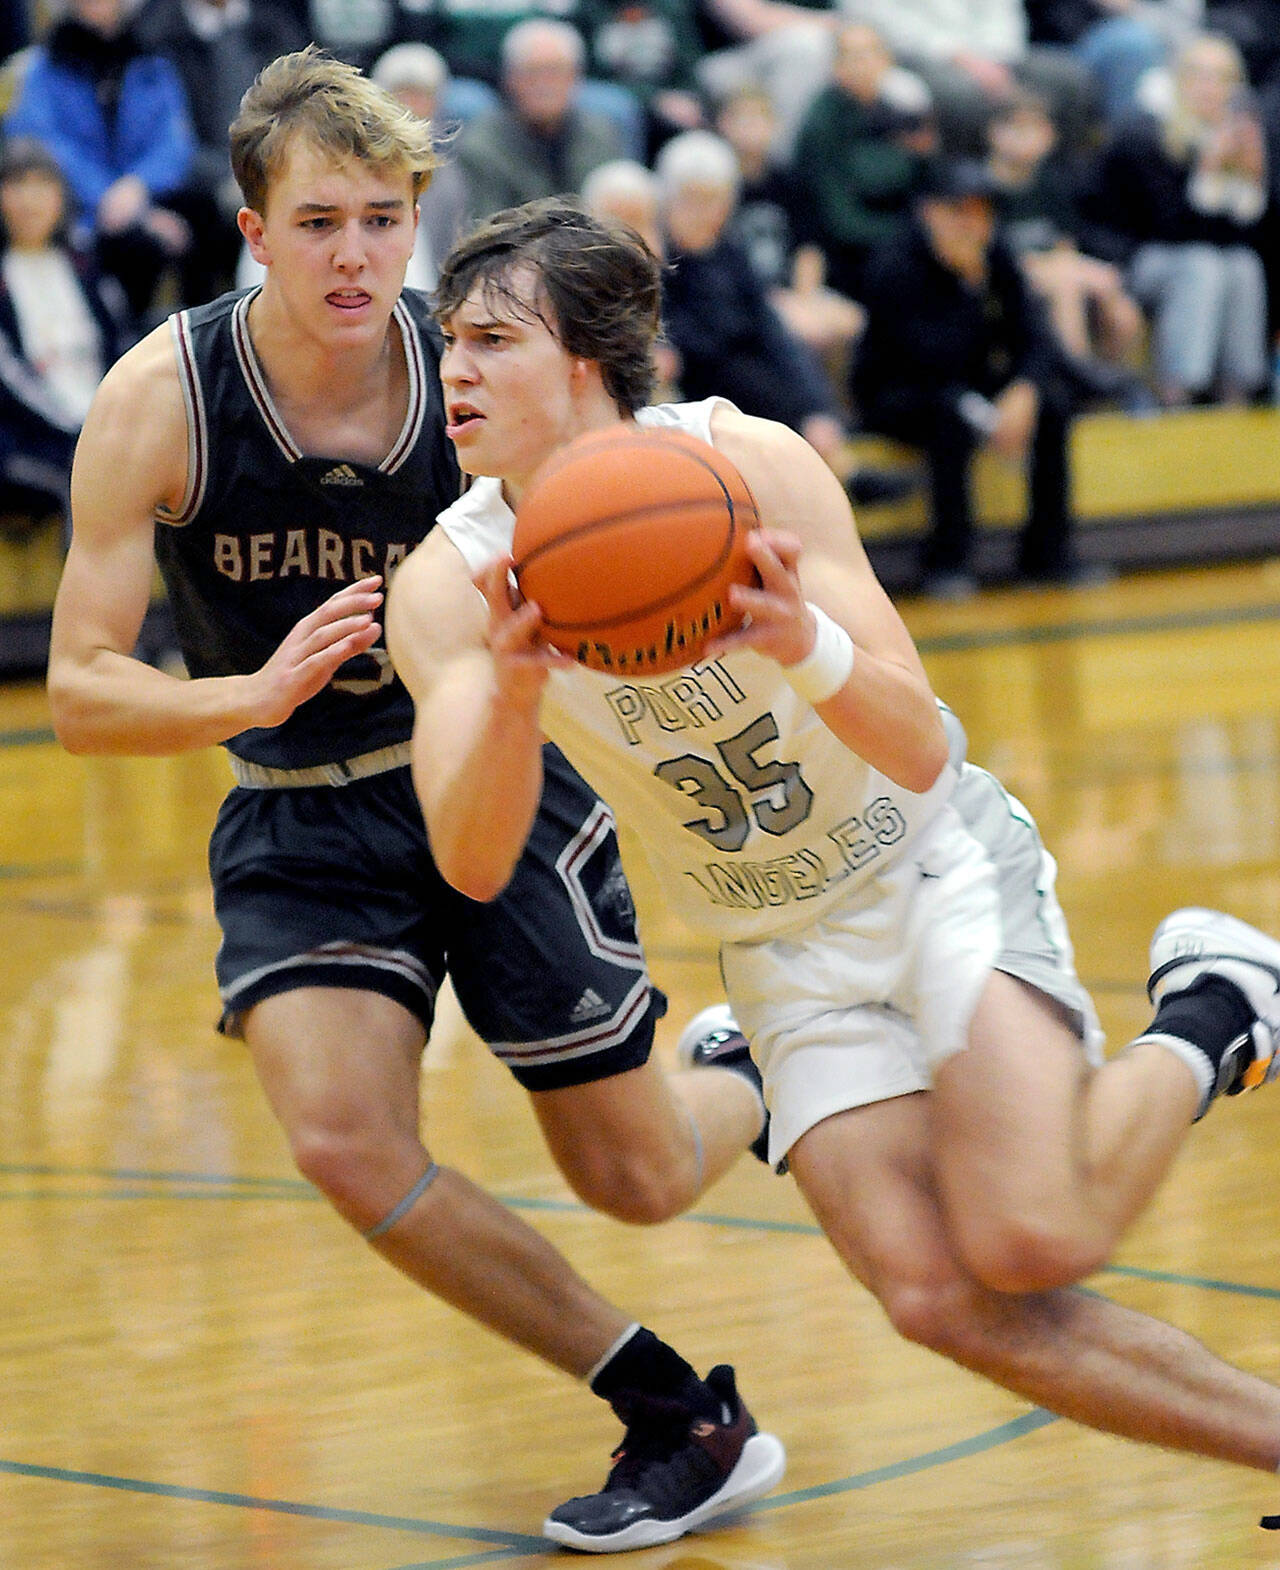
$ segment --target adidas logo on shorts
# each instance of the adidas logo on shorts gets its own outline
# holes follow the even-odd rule
[[[573,1023],[577,1024],[596,1019],[609,1012],[609,1005],[592,989],[588,987],[573,1008],[570,1017]]]

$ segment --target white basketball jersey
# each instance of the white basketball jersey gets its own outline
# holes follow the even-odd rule
[[[777,663],[748,650],[644,680],[628,680],[578,667],[551,673],[541,711],[545,733],[640,839],[670,900],[691,925],[733,942],[772,937],[808,923],[901,854],[950,796],[965,747],[961,726],[946,710],[953,758],[928,793],[911,794],[875,771],[842,744],[783,678]],[[515,519],[495,478],[481,478],[438,519],[473,571],[510,547]],[[641,410],[642,425],[673,425],[710,443],[710,416],[716,400]]]

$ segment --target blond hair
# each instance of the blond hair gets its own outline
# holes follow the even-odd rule
[[[357,69],[310,44],[303,50],[277,58],[264,68],[247,91],[229,131],[232,168],[246,205],[263,214],[270,186],[284,166],[289,149],[300,138],[338,161],[357,160],[383,172],[405,171],[411,176],[414,199],[425,189],[438,162],[430,126]]]
[[[1174,61],[1173,74],[1175,89],[1172,102],[1164,118],[1163,137],[1165,148],[1175,161],[1186,162],[1204,135],[1204,127],[1193,113],[1184,96],[1183,77],[1199,61],[1207,58],[1216,61],[1237,88],[1245,87],[1247,78],[1243,56],[1233,40],[1224,34],[1206,31],[1194,35],[1185,43]]]

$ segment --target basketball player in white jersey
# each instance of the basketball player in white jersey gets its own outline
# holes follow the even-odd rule
[[[1280,1029],[1280,944],[1227,915],[1187,909],[1165,919],[1152,941],[1151,1028],[1105,1063],[1093,1008],[1076,977],[1048,856],[1025,809],[964,756],[961,728],[936,700],[911,639],[868,564],[839,484],[799,436],[718,401],[641,410],[626,394],[625,370],[648,355],[657,318],[658,268],[638,237],[555,200],[499,214],[458,245],[445,264],[435,307],[447,341],[441,364],[448,424],[463,469],[479,477],[399,573],[388,618],[393,657],[417,701],[414,773],[441,873],[474,899],[494,898],[516,864],[539,797],[542,737],[551,736],[643,841],[672,904],[720,945],[728,996],[764,1075],[773,1163],[785,1160],[839,1255],[903,1334],[1051,1410],[1102,1430],[1272,1472],[1280,1466],[1280,1389],[1234,1369],[1183,1332],[1079,1288],[1147,1204],[1191,1125],[1217,1096],[1270,1078]],[[515,602],[508,579],[514,508],[541,462],[576,436],[631,422],[674,425],[713,444],[743,472],[764,520],[750,545],[762,586],[730,592],[749,623],[713,644],[695,666],[639,684],[579,667],[544,642],[537,605]],[[591,1500],[562,1507],[579,1521]]]

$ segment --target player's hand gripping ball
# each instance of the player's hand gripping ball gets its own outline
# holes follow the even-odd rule
[[[547,641],[590,669],[630,677],[661,674],[695,662],[708,639],[735,628],[742,618],[728,604],[729,585],[758,582],[746,550],[746,536],[760,522],[752,494],[736,468],[711,445],[678,430],[627,425],[579,437],[543,465],[517,509],[512,552],[520,595],[540,606]]]

